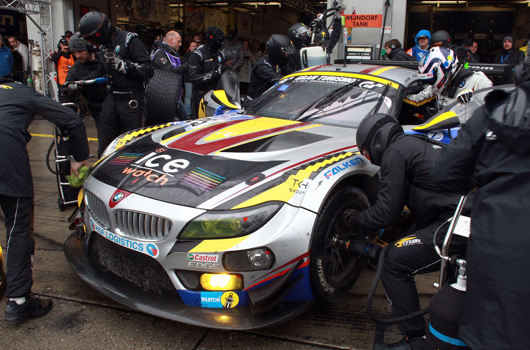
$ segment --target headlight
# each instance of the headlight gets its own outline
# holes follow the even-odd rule
[[[226,252],[223,257],[223,265],[226,271],[244,271],[261,270],[270,269],[274,263],[275,259],[274,255],[270,249],[266,248],[257,248],[245,251]]]
[[[186,226],[178,238],[185,239],[204,239],[227,238],[241,236],[249,234],[255,231],[261,227],[273,217],[282,206],[284,202],[269,202],[254,207],[228,211],[207,212],[197,217]]]

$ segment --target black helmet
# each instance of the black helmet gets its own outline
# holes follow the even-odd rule
[[[278,34],[274,34],[269,37],[266,46],[266,52],[273,65],[278,65],[281,67],[285,66],[289,61],[289,55],[295,53],[295,49],[288,37],[284,35]]]
[[[91,44],[83,38],[78,36],[79,35],[74,35],[70,38],[69,47],[70,51],[86,51],[93,52],[94,48],[92,44]]]
[[[205,44],[212,52],[214,52],[218,51],[221,47],[224,41],[225,37],[223,31],[218,27],[214,26],[210,26],[206,31]]]
[[[288,31],[288,36],[289,38],[297,49],[310,46],[311,40],[311,33],[309,28],[302,23],[296,23],[289,27]]]
[[[390,144],[395,135],[403,132],[402,126],[398,124],[394,118],[386,114],[374,114],[366,117],[362,120],[357,130],[356,137],[357,145],[360,151],[364,150],[368,152],[372,163],[376,165],[381,165],[382,157],[384,152]]]
[[[78,28],[81,36],[86,39],[90,41],[94,42],[98,44],[109,44],[111,36],[111,28],[112,28],[110,20],[106,14],[96,11],[92,11],[87,13],[80,19]]]
[[[438,42],[441,42],[441,46],[448,47],[450,47],[451,41],[451,37],[447,31],[443,30],[439,30],[434,32],[431,36],[431,45]]]

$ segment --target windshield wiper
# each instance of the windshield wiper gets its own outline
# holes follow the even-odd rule
[[[296,120],[300,117],[306,112],[310,109],[314,107],[316,109],[322,109],[334,102],[336,98],[342,95],[348,91],[358,83],[356,82],[352,82],[337,89],[325,95],[313,103],[309,105],[296,115],[292,120]]]

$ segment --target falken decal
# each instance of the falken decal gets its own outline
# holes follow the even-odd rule
[[[344,162],[332,168],[332,169],[325,172],[324,175],[327,179],[329,179],[343,171],[364,162],[364,161],[360,156],[349,161]]]
[[[139,242],[120,236],[101,227],[90,217],[90,226],[92,230],[108,240],[114,242],[114,243],[129,249],[149,256],[154,258],[158,257],[160,252],[158,246],[153,243],[149,243]]]

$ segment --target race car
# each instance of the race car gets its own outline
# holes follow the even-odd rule
[[[93,288],[128,307],[156,316],[189,324],[220,329],[256,329],[282,322],[302,312],[316,300],[334,300],[351,289],[362,269],[364,260],[331,243],[334,237],[350,237],[354,234],[344,227],[342,212],[347,209],[363,210],[374,201],[378,183],[378,169],[359,153],[355,143],[356,128],[364,117],[377,113],[384,113],[399,119],[405,92],[422,85],[417,71],[404,68],[356,64],[320,66],[286,76],[257,100],[243,113],[232,113],[197,120],[173,122],[133,131],[117,138],[106,150],[102,158],[92,167],[79,198],[82,229],[75,232],[65,241],[65,254],[76,273]],[[431,127],[421,132],[433,132]]]

